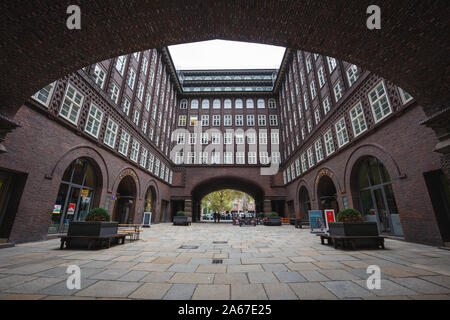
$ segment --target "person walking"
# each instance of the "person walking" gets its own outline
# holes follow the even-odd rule
[[[217,215],[218,217],[217,212],[216,210],[213,215],[214,217],[214,221],[216,224],[217,220]]]
[[[218,213],[218,221],[220,224],[221,215],[222,214]]]

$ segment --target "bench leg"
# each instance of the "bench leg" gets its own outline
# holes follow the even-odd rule
[[[64,249],[65,240],[62,238],[61,239],[60,250]]]

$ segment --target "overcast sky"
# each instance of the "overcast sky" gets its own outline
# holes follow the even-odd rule
[[[281,47],[252,43],[220,40],[205,41],[178,45],[169,46],[169,50],[175,66],[177,70],[190,69],[250,69],[259,68],[278,69],[284,54],[285,48]]]

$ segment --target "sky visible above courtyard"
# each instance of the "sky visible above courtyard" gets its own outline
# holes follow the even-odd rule
[[[212,40],[176,45],[168,47],[176,69],[181,70],[223,69],[278,69],[280,65],[286,48],[281,47],[254,43],[241,42],[222,40]]]

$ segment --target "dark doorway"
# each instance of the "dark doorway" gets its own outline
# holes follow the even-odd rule
[[[287,203],[283,200],[273,200],[271,201],[272,211],[277,212],[280,217],[286,217],[285,214],[285,203]]]
[[[8,241],[21,198],[22,193],[24,188],[27,176],[26,174],[13,173],[8,171],[0,170],[0,243]]]
[[[437,170],[433,171],[424,173],[426,183],[436,217],[438,225],[443,241],[444,242],[450,242],[450,185],[448,180],[444,174],[442,170]]]
[[[156,209],[156,192],[154,188],[155,187],[149,187],[147,190],[144,203],[144,214],[149,213],[151,214],[151,222],[154,222],[156,214],[157,214]]]
[[[309,219],[309,210],[311,210],[311,204],[308,192],[306,188],[307,187],[302,186],[300,189],[299,195],[300,205],[300,215],[301,219],[305,219],[305,220]]]
[[[121,181],[118,187],[117,192],[117,200],[113,216],[113,221],[117,221],[121,224],[128,224],[133,223],[134,218],[134,214],[136,195],[136,185],[135,181],[131,175],[126,175]]]
[[[335,186],[332,180],[329,176],[325,175],[320,178],[318,185],[318,189],[317,193],[318,195],[319,209],[321,210],[330,209],[334,209],[335,213],[337,214],[339,210],[337,199],[337,194]]]
[[[183,200],[171,200],[171,213],[169,222],[173,221],[173,218],[176,214],[176,212],[181,211],[185,211],[185,209],[184,205],[185,201]]]

